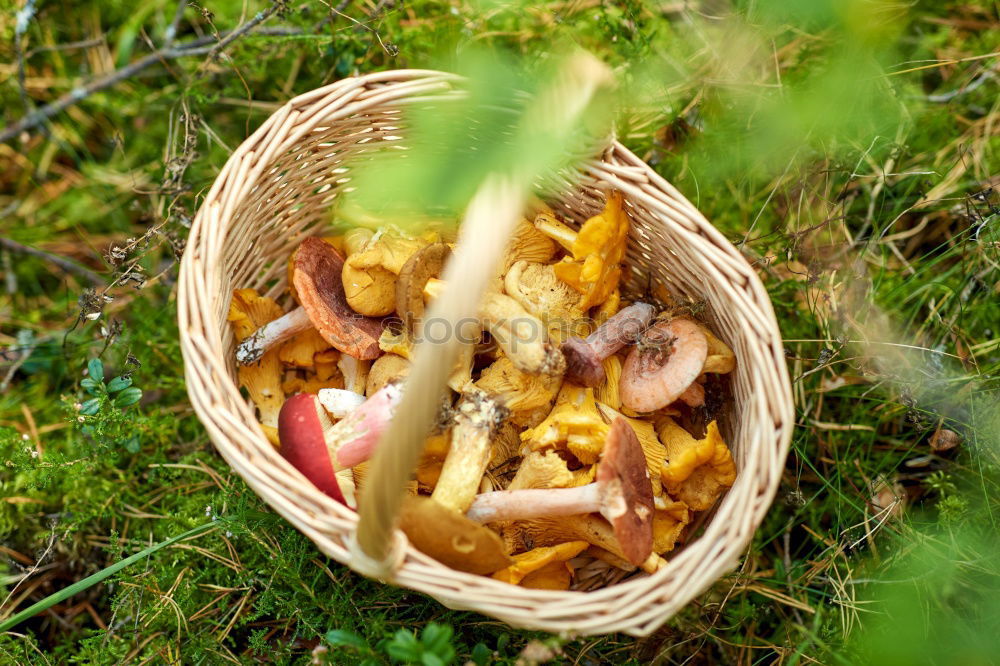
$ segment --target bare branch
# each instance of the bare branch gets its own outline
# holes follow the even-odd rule
[[[40,249],[25,245],[8,238],[0,237],[0,245],[14,252],[33,256],[47,260],[61,269],[65,272],[73,274],[83,278],[95,285],[103,285],[106,281],[103,277],[91,270],[64,257],[50,253]]]
[[[235,29],[221,33],[217,42],[215,36],[206,36],[194,39],[175,46],[165,46],[111,73],[93,80],[84,86],[75,88],[54,101],[27,114],[18,121],[7,126],[0,133],[0,143],[7,142],[21,133],[37,126],[59,113],[89,96],[113,86],[159,62],[180,58],[207,54],[212,58],[218,57],[222,50],[235,40],[251,31],[258,25],[272,16],[278,9],[277,5],[273,5]],[[302,30],[290,29],[277,29],[269,31],[259,30],[256,34],[288,35],[301,34]]]

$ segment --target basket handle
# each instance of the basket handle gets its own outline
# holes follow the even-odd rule
[[[508,241],[524,210],[533,174],[493,174],[485,180],[468,206],[460,231],[458,248],[444,269],[444,292],[431,305],[424,319],[423,342],[415,347],[413,362],[404,393],[391,423],[379,441],[359,503],[359,523],[351,547],[354,567],[375,578],[387,578],[394,568],[391,547],[395,525],[407,488],[437,414],[446,383],[467,336],[457,334],[457,327],[471,320],[478,321],[479,305],[495,273]],[[569,58],[556,86],[544,92],[528,111],[528,120],[559,134],[579,124],[585,111],[600,89],[610,84],[611,74],[607,66],[588,54],[581,52]]]

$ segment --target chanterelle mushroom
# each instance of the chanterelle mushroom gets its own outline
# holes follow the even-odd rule
[[[570,337],[562,343],[562,350],[567,363],[566,379],[588,387],[596,387],[605,380],[605,372],[602,362],[626,345],[633,343],[648,328],[656,313],[655,307],[644,303],[633,303],[608,319],[586,338]]]
[[[545,263],[549,261],[555,254],[557,246],[551,239],[526,220],[522,219],[516,227],[511,237],[501,268],[501,274],[505,274],[514,264],[521,261]]]
[[[582,321],[584,311],[581,306],[582,298],[578,292],[557,277],[551,265],[524,261],[520,261],[513,264],[504,276],[504,291],[531,314],[539,319],[546,325],[549,337],[557,343],[576,332]]]
[[[278,349],[273,349],[261,356],[255,364],[238,367],[238,380],[240,384],[246,388],[259,413],[260,422],[267,437],[273,444],[278,445],[278,415],[282,405],[284,394],[282,388],[282,370]],[[254,289],[241,289],[234,291],[228,316],[238,340],[246,340],[255,330],[269,322],[281,317],[282,310],[273,299],[258,296]]]
[[[492,574],[492,578],[512,584],[519,584],[526,582],[525,587],[533,587],[528,577],[553,565],[560,565],[567,573],[565,579],[566,587],[559,586],[555,589],[568,589],[569,576],[570,572],[566,563],[588,548],[589,544],[584,541],[572,541],[553,546],[536,548],[520,554],[513,556],[513,564]]]
[[[492,438],[507,414],[507,410],[498,401],[478,389],[465,394],[456,408],[455,424],[452,428],[451,445],[433,493],[432,498],[444,507],[464,513],[472,503],[490,459]]]
[[[649,412],[665,407],[676,400],[697,378],[701,373],[707,354],[707,340],[694,322],[681,318],[656,323],[647,330],[626,358],[620,383],[621,399],[624,406],[639,412]]]
[[[612,423],[597,472],[597,481],[591,484],[569,488],[510,490],[497,491],[478,495],[466,514],[471,521],[486,523],[502,520],[522,520],[534,518],[575,515],[598,512],[611,523],[622,550],[633,564],[639,565],[648,557],[652,549],[652,529],[653,497],[645,458],[637,437],[629,424],[621,417]]]
[[[519,425],[527,425],[540,408],[549,408],[556,396],[562,383],[561,377],[556,375],[530,374],[517,368],[509,357],[503,356],[481,372],[479,379],[475,382],[475,386],[499,398],[510,412],[511,421]]]
[[[661,479],[670,496],[683,502],[694,511],[709,510],[725,489],[732,486],[736,478],[735,464],[715,421],[709,422],[704,440],[697,440],[670,418],[666,417],[661,422],[659,430],[660,438],[667,450],[667,457],[661,469]]]
[[[599,214],[587,220],[576,234],[570,230],[571,238],[566,233],[564,225],[550,235],[572,252],[572,259],[568,258],[555,265],[555,274],[585,296],[581,307],[588,308],[603,303],[617,289],[621,274],[621,263],[624,257],[629,229],[628,218],[623,209],[623,194],[614,190],[608,194],[604,210]],[[544,217],[542,225],[536,217],[536,227],[545,234],[555,227]]]
[[[584,464],[591,464],[596,462],[603,447],[608,430],[608,423],[599,412],[591,389],[587,389],[566,383],[563,387],[552,410],[546,419],[536,426],[523,432],[521,438],[530,450],[538,450],[556,448],[565,448]]]
[[[336,349],[359,359],[373,359],[379,355],[378,339],[385,325],[382,321],[358,315],[347,303],[340,277],[344,261],[333,246],[319,238],[306,238],[295,253],[292,273],[295,290],[301,306],[260,328],[237,346],[236,357],[238,363],[247,364],[257,360],[267,349],[312,326]]]

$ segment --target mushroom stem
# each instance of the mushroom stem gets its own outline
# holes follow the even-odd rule
[[[318,398],[325,409],[335,418],[340,419],[344,418],[356,409],[360,408],[366,401],[364,396],[351,390],[341,389],[321,389],[318,393]]]
[[[545,213],[541,213],[534,219],[534,225],[538,230],[558,243],[566,250],[571,251],[578,234],[571,228],[567,225],[559,221],[554,217]]]
[[[470,519],[478,523],[487,523],[504,520],[524,520],[547,516],[565,516],[602,511],[604,502],[601,483],[593,483],[582,486],[567,488],[504,490],[480,494],[476,497],[466,515]]]
[[[482,478],[491,457],[491,438],[508,411],[484,392],[476,391],[467,394],[457,408],[456,422],[451,432],[451,446],[443,464],[439,478],[431,497],[441,505],[464,514],[474,500]]]
[[[299,333],[309,329],[312,324],[304,308],[299,306],[278,318],[264,325],[240,343],[236,351],[236,360],[239,365],[248,365],[260,359],[267,350]]]
[[[373,395],[330,429],[326,435],[327,444],[337,469],[349,468],[369,459],[382,434],[388,426],[403,394],[401,388],[395,384],[389,384]]]
[[[571,337],[563,343],[562,350],[567,362],[567,380],[590,387],[596,387],[604,381],[606,374],[602,364],[604,360],[626,345],[634,342],[648,328],[656,313],[654,306],[645,303],[637,302],[621,310],[606,321],[586,338]]]

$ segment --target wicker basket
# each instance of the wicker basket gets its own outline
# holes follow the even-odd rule
[[[670,558],[669,564],[652,575],[637,575],[620,583],[591,592],[532,590],[449,569],[399,540],[401,545],[389,582],[428,594],[450,608],[475,610],[515,626],[569,634],[626,633],[646,636],[737,563],[772,499],[781,474],[793,426],[792,405],[781,336],[766,292],[746,260],[684,197],[623,146],[613,142],[600,159],[587,161],[550,204],[567,219],[578,223],[602,209],[603,191],[612,188],[624,192],[632,225],[629,251],[630,287],[641,290],[653,278],[679,298],[705,301],[708,321],[737,354],[737,370],[730,376],[734,402],[721,427],[733,450],[739,475],[704,527],[704,533]],[[455,77],[435,71],[399,70],[346,79],[295,98],[276,112],[234,152],[205,198],[194,223],[183,260],[178,295],[180,332],[188,390],[193,406],[221,454],[250,487],[329,556],[362,572],[371,572],[351,554],[359,516],[313,487],[269,443],[235,382],[232,335],[226,316],[233,288],[254,287],[277,299],[285,293],[286,259],[303,237],[321,232],[339,187],[346,182],[352,154],[371,149],[371,142],[400,139],[404,104],[431,95],[456,93]]]

